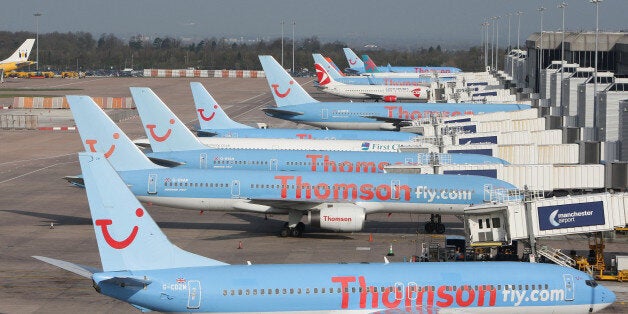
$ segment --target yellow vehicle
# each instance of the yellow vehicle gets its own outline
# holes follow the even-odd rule
[[[79,73],[74,71],[65,71],[61,73],[61,77],[64,78],[79,78]]]

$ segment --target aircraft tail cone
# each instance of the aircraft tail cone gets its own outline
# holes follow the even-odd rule
[[[389,253],[388,251],[387,256],[394,256],[395,254],[394,255],[392,244],[391,244],[389,249]]]
[[[237,249],[243,249],[242,241],[239,241],[239,243]]]

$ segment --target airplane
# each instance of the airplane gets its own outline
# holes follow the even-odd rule
[[[596,282],[590,275],[572,268],[549,264],[510,262],[391,263],[384,257],[384,263],[277,264],[260,264],[232,265],[183,250],[171,242],[125,184],[124,180],[114,170],[102,154],[80,153],[79,160],[86,182],[86,191],[102,268],[86,266],[48,257],[37,256],[33,258],[89,279],[97,292],[129,304],[143,312],[154,311],[164,312],[313,313],[349,312],[372,313],[403,312],[449,312],[586,313],[600,311],[613,303],[617,297],[612,291]]]
[[[26,39],[24,43],[18,47],[18,49],[8,58],[0,61],[0,76],[4,77],[4,73],[8,73],[16,70],[19,68],[34,64],[36,62],[28,61],[29,56],[33,45],[36,39]]]
[[[263,129],[255,128],[233,121],[223,110],[201,83],[197,82],[190,83],[194,99],[200,128],[198,132],[198,136],[205,136],[251,138],[280,138],[334,140],[376,140],[409,141],[415,140],[420,136],[416,134],[407,132],[390,132],[359,130],[336,130],[314,129]]]
[[[321,90],[327,93],[337,96],[358,99],[369,99],[382,100],[385,102],[395,102],[398,100],[428,100],[430,84],[426,83],[422,86],[405,86],[367,85],[345,84],[335,80],[343,77],[332,73],[336,73],[336,71],[321,54],[313,54],[318,84]]]
[[[388,165],[429,163],[434,157],[451,164],[509,164],[502,159],[490,156],[474,154],[445,154],[389,153],[373,153],[326,151],[305,151],[250,149],[211,149],[202,144],[194,134],[175,115],[169,115],[161,119],[169,120],[174,118],[175,122],[171,127],[171,135],[159,142],[152,136],[149,128],[145,128],[152,150],[146,154],[150,160],[159,165],[170,167],[205,169],[269,170],[282,171],[341,172],[345,173],[360,172],[382,173]],[[97,143],[109,143],[113,145],[134,145],[124,133],[93,100],[85,98],[78,102],[73,100],[71,107],[80,135],[89,146],[90,151],[96,150]],[[146,105],[145,101],[153,101],[159,98],[148,88],[131,88],[140,117],[145,120],[147,114],[158,110],[154,106]],[[83,179],[79,176],[66,176],[66,180],[78,186],[83,186]],[[118,134],[116,139],[110,134]]]
[[[408,73],[421,74],[430,74],[435,72],[441,74],[449,74],[462,72],[459,68],[451,67],[434,67],[424,66],[408,67],[398,66],[396,67],[389,65],[385,67],[378,67],[367,55],[363,55],[362,59],[357,56],[351,48],[343,48],[345,55],[350,67],[345,70],[353,74],[376,73],[381,72],[390,74],[391,73],[403,73],[410,74]]]
[[[435,114],[444,117],[468,115],[504,111],[513,111],[525,109],[529,109],[530,105],[514,104],[486,104],[464,103],[407,103],[391,104],[362,102],[358,103],[344,102],[320,102],[311,97],[279,64],[272,56],[262,55],[259,58],[263,68],[270,88],[276,103],[276,107],[262,109],[268,116],[322,128],[337,129],[382,130],[398,131],[403,126],[411,125],[413,120],[430,117]]]
[[[368,75],[358,76],[345,76],[336,66],[331,66],[331,68],[324,67],[330,75],[338,82],[351,85],[379,85],[399,87],[413,87],[411,86],[422,87],[428,86],[435,80],[430,76],[420,75],[396,75],[400,73],[369,73]],[[325,58],[319,54],[313,54],[315,63],[325,64],[321,60],[325,60],[329,63],[329,58]],[[449,81],[453,80],[453,77],[441,77],[440,81]]]
[[[288,172],[236,170],[203,170],[177,167],[171,168],[155,164],[121,133],[115,124],[101,124],[101,132],[110,135],[97,138],[89,138],[85,133],[79,132],[85,151],[103,153],[141,201],[177,208],[197,210],[242,211],[269,214],[288,214],[288,221],[279,234],[283,235],[301,236],[305,225],[301,220],[306,215],[310,224],[323,229],[348,232],[361,230],[367,214],[379,212],[407,212],[433,214],[461,214],[465,206],[484,202],[485,189],[490,188],[496,191],[503,191],[516,188],[512,184],[492,178],[469,175],[448,175],[373,173],[353,173],[349,176],[341,172],[292,171]],[[96,105],[89,96],[68,95],[67,99],[76,120],[89,118]],[[442,234],[445,229],[438,216],[432,215],[428,229]]]
[[[212,148],[237,149],[269,149],[292,150],[315,150],[338,151],[381,152],[396,152],[403,148],[426,152],[430,151],[437,152],[437,147],[433,144],[420,141],[421,137],[409,132],[405,132],[400,136],[402,140],[380,140],[376,139],[358,140],[330,140],[285,138],[280,140],[273,138],[230,138],[204,137],[197,138],[206,146]],[[172,127],[178,120],[162,100],[149,89],[131,88],[131,92],[139,111],[144,113],[141,116],[149,138],[162,142],[166,140],[172,132]],[[142,147],[150,145],[150,139],[141,139],[134,142]],[[374,138],[386,138],[375,133]],[[378,131],[369,131],[373,133]]]

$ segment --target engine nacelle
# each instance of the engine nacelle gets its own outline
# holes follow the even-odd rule
[[[312,211],[308,212],[308,223],[312,226],[328,230],[344,232],[350,232],[359,231],[363,229],[366,216],[364,209],[359,207],[343,205],[335,205],[332,207],[324,208],[319,211]]]
[[[383,97],[383,101],[386,102],[397,102],[397,96],[393,95],[387,95]]]

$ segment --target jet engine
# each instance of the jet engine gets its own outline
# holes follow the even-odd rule
[[[393,95],[387,95],[383,97],[383,101],[386,102],[397,102],[397,96]]]
[[[343,232],[350,232],[359,231],[363,228],[366,216],[364,209],[359,207],[344,205],[333,205],[333,207],[324,208],[318,211],[312,211],[308,212],[308,223],[312,226],[324,229]]]

